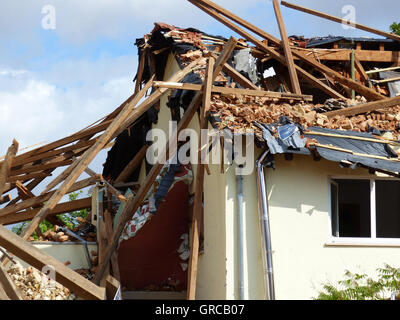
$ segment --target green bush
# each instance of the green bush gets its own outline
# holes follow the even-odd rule
[[[347,269],[344,276],[346,280],[338,281],[336,286],[330,283],[323,285],[323,291],[319,292],[317,300],[385,300],[390,299],[392,292],[400,292],[400,268],[398,269],[392,267],[386,264],[383,268],[376,269],[379,277],[375,280],[365,274],[350,273]]]
[[[400,35],[400,23],[393,22],[393,23],[390,27],[391,31],[396,34],[399,35]]]
[[[72,212],[64,214],[57,215],[58,219],[65,224],[65,226],[71,230],[76,227],[80,224],[76,219],[79,217],[86,218],[89,212],[88,209],[81,210]],[[42,234],[43,233],[49,230],[54,230],[54,226],[46,220],[45,220],[40,223],[39,227]],[[16,234],[20,235],[29,222],[29,221],[18,224],[11,229]],[[74,192],[69,194],[69,200],[72,201],[77,200],[83,192],[82,190],[78,192]],[[35,231],[32,236],[36,240],[38,240],[38,236]]]

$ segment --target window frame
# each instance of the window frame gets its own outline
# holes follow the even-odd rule
[[[329,214],[329,237],[325,245],[328,246],[365,246],[388,247],[400,247],[400,238],[377,238],[376,233],[376,181],[400,181],[400,179],[392,177],[366,176],[336,176],[328,176]],[[333,216],[332,207],[331,184],[336,182],[332,180],[370,180],[370,207],[371,237],[337,237],[333,236],[332,221]]]

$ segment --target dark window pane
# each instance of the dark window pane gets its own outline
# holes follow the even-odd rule
[[[332,231],[332,235],[335,237],[339,237],[338,213],[338,186],[335,182],[331,182],[331,215]]]
[[[378,238],[400,238],[400,181],[376,181],[376,213],[377,235]]]
[[[371,237],[370,212],[370,180],[334,180],[339,186],[338,199],[339,197],[339,233],[340,237]]]

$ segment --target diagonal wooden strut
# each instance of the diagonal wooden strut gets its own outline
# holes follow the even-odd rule
[[[138,191],[135,197],[127,201],[118,224],[114,232],[111,243],[108,247],[105,255],[104,262],[99,267],[99,269],[94,278],[95,283],[100,283],[109,262],[118,245],[120,237],[124,229],[126,224],[132,217],[141,204],[148,191],[162,169],[164,164],[162,163],[156,163],[153,167]],[[194,98],[171,136],[178,136],[180,131],[187,127],[197,110],[201,101],[202,94],[201,92],[197,92]],[[216,62],[214,70],[220,71],[227,60],[230,56],[236,45],[237,40],[232,37],[226,46],[224,51],[221,54]],[[168,143],[161,155],[160,159],[164,158],[163,155],[169,155],[171,158],[177,151],[177,147],[175,143],[171,144],[171,149]],[[215,79],[219,73],[213,73],[213,79]]]

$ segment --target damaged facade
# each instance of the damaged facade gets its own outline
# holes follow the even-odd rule
[[[68,299],[71,295],[88,299],[113,299],[119,288],[129,298],[248,299],[309,299],[315,297],[322,282],[340,280],[345,268],[370,273],[384,263],[395,265],[400,257],[400,223],[398,202],[400,162],[400,101],[396,71],[399,67],[399,37],[388,34],[388,39],[352,39],[340,37],[311,39],[293,36],[277,39],[208,0],[188,0],[238,34],[240,39],[209,35],[193,28],[184,29],[158,22],[152,32],[137,40],[139,59],[135,93],[117,109],[96,123],[68,137],[16,156],[17,142],[11,147],[3,163],[1,194],[6,206],[0,210],[0,224],[8,225],[32,219],[20,237],[0,226],[0,244],[7,252],[1,270],[9,268],[12,279],[27,273],[13,265],[12,254],[39,270],[51,261],[60,280],[60,298]],[[150,164],[146,155],[153,129],[171,133],[171,120],[177,123],[171,134],[178,136],[185,129],[209,129],[223,134],[208,150],[218,149],[221,161],[217,164],[196,162],[180,163],[175,155],[186,146],[186,139],[173,146],[167,142],[159,157],[165,154],[168,161]],[[68,242],[72,240],[82,245],[82,259],[87,261],[86,267],[68,267],[66,261],[59,262],[29,242],[39,223],[45,219],[59,226],[55,215],[81,209],[90,209],[90,215],[74,230],[59,229],[41,235],[41,240]],[[245,158],[254,160],[254,170],[249,174],[238,175],[237,153],[226,161],[226,147],[249,135],[256,146]],[[99,151],[112,146],[101,175],[87,167]],[[92,197],[58,204],[63,195],[93,185]],[[67,167],[38,196],[32,190],[58,167]],[[274,2],[281,33],[285,32],[279,6]],[[2,283],[8,296],[17,289],[3,279]],[[19,196],[12,201],[7,193],[17,188]],[[240,27],[245,27],[264,39],[259,40]],[[76,182],[84,171],[91,177]],[[95,242],[96,253],[87,247]]]

